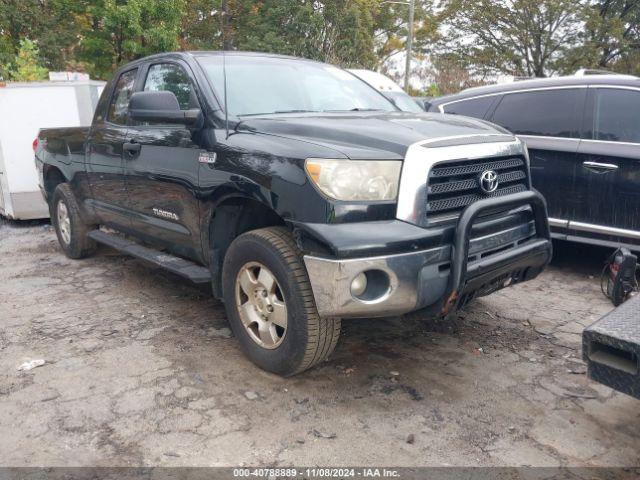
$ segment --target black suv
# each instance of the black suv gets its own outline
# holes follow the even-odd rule
[[[521,81],[513,83],[469,89],[455,95],[441,97],[430,101],[430,111],[469,116],[491,121],[518,135],[527,144],[530,155],[533,186],[541,192],[547,200],[553,237],[562,239],[609,246],[624,244],[635,250],[640,249],[640,78],[623,75],[607,75],[597,74]]]
[[[550,260],[551,248],[544,198],[531,188],[527,152],[521,141],[481,120],[401,112],[387,98],[351,74],[334,66],[300,59],[262,54],[196,52],[155,55],[123,66],[105,88],[90,127],[41,130],[36,146],[36,162],[60,245],[69,258],[80,258],[92,253],[97,241],[196,281],[212,285],[214,295],[224,301],[231,327],[247,355],[264,369],[288,376],[325,360],[337,343],[342,318],[396,315],[422,310],[424,315],[445,315],[476,297],[536,276]]]

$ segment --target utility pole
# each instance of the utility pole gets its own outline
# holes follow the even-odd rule
[[[392,0],[385,0],[380,3],[380,5],[391,3],[392,4],[409,5],[408,33],[406,47],[406,60],[405,67],[404,88],[408,94],[412,51],[412,47],[414,32],[414,22],[415,4],[415,0],[402,1]]]
[[[409,0],[409,13],[408,36],[406,46],[406,61],[405,68],[404,89],[408,94],[411,63],[412,47],[414,31],[414,18],[415,0]]]

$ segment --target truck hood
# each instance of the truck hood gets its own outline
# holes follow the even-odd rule
[[[332,149],[349,159],[402,159],[410,145],[420,141],[463,135],[484,134],[509,134],[506,130],[484,121],[465,117],[434,113],[384,112],[350,112],[346,113],[326,113],[284,114],[254,117],[245,117],[239,125],[238,130],[290,138],[311,143]]]

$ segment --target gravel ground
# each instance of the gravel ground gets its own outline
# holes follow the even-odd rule
[[[329,362],[288,380],[260,371],[244,358],[228,329],[223,306],[211,298],[207,290],[104,248],[89,260],[68,260],[58,248],[53,231],[47,224],[0,223],[0,466],[236,466],[240,465],[515,466],[640,466],[640,402],[587,380],[581,357],[581,330],[612,308],[599,291],[598,277],[605,250],[559,243],[554,264],[536,280],[477,300],[451,322],[409,322],[400,318],[344,321],[342,338]],[[31,359],[44,359],[47,363],[28,371],[18,371],[20,364]]]

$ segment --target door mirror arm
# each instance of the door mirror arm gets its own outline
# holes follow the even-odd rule
[[[169,110],[156,110],[134,109],[130,109],[130,119],[141,122],[167,123],[172,124],[181,124],[187,126],[194,126],[201,122],[202,113],[200,109],[178,110],[179,111]]]

